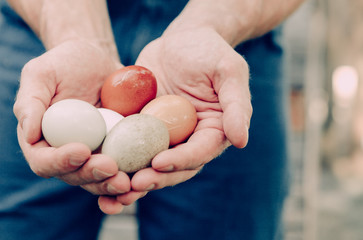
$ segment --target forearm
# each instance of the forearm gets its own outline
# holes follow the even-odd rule
[[[71,40],[83,39],[89,41],[104,50],[108,52],[116,59],[118,59],[117,50],[115,44],[107,8],[107,4],[105,0],[21,0],[9,0],[10,4],[39,37],[48,50],[66,41]]]
[[[230,45],[235,46],[242,42],[259,36],[271,30],[279,24],[295,10],[304,0],[216,0],[191,0],[187,5],[183,11],[178,17],[170,26],[166,31],[181,30],[188,30],[200,27],[209,27],[215,29]]]

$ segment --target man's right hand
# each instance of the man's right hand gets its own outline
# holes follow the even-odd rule
[[[14,108],[14,112],[18,120],[18,140],[25,157],[33,171],[38,175],[45,178],[56,177],[71,185],[78,185],[90,192],[97,195],[118,195],[130,191],[130,180],[127,174],[119,171],[113,159],[101,154],[93,154],[86,145],[79,143],[70,143],[58,148],[50,147],[42,137],[41,128],[42,117],[47,108],[54,103],[63,99],[72,98],[83,100],[99,107],[99,96],[100,90],[106,77],[122,65],[96,46],[86,41],[69,41],[61,44],[27,63],[24,67],[21,75],[20,86]],[[103,200],[103,202],[111,202]]]

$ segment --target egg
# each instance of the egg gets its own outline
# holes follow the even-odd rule
[[[122,119],[124,118],[122,115],[112,110],[104,108],[98,108],[98,110],[101,114],[102,115],[104,120],[106,124],[107,133],[109,133],[113,127],[114,126]]]
[[[170,145],[172,146],[180,143],[184,141],[191,135],[195,128],[197,123],[197,116],[195,108],[190,101],[185,98],[181,96],[175,95],[164,95],[157,98],[151,101],[142,109],[140,113],[152,115],[164,121],[168,129],[170,137]]]
[[[156,97],[157,89],[157,83],[154,74],[146,68],[141,66],[132,65],[130,66],[124,67],[116,71],[106,79],[101,90],[101,99],[102,107],[115,111],[126,117],[126,116],[140,112],[144,105]]]
[[[65,144],[73,142],[79,142],[87,145],[92,151],[98,148],[101,144],[106,134],[106,124],[102,116],[96,107],[85,101],[74,99],[66,99],[57,102],[50,106],[43,115],[42,122],[42,132],[44,137],[48,144],[54,147],[59,147]]]
[[[140,114],[135,114],[124,118],[113,127],[111,131],[106,137],[102,146],[101,153],[112,157],[116,162],[120,171],[123,171],[127,173],[132,173],[137,171],[150,165],[151,160],[159,153],[164,150],[168,149],[169,145],[169,136],[168,131],[164,123],[160,120],[150,115]]]

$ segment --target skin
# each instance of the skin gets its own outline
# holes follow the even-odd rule
[[[147,45],[139,55],[136,64],[149,68],[155,75],[158,81],[158,95],[177,94],[188,98],[196,107],[199,121],[196,130],[187,142],[160,153],[152,160],[152,167],[138,171],[131,180],[125,173],[118,171],[115,162],[107,156],[100,154],[92,154],[84,144],[71,143],[56,149],[49,146],[41,137],[41,118],[47,108],[53,103],[66,98],[79,98],[99,107],[99,95],[102,84],[106,77],[122,65],[118,56],[111,29],[105,1],[97,0],[10,0],[11,4],[40,38],[47,49],[46,53],[32,60],[24,66],[21,76],[20,86],[14,108],[14,112],[18,120],[18,135],[19,143],[32,170],[38,175],[46,178],[56,177],[71,185],[80,186],[90,192],[99,196],[99,208],[107,214],[115,214],[121,212],[124,205],[131,204],[149,191],[175,185],[191,178],[207,163],[220,154],[230,145],[242,148],[247,144],[249,123],[252,113],[248,83],[249,77],[248,65],[244,59],[233,50],[234,46],[246,40],[257,37],[270,30],[282,21],[299,6],[302,0],[258,0],[254,1],[240,0],[212,0],[191,0],[184,10],[170,25],[161,37]]]

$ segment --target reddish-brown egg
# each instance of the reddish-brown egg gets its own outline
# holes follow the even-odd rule
[[[164,121],[167,126],[169,132],[170,138],[170,146],[175,145],[184,141],[191,135],[195,128],[197,123],[197,116],[196,111],[193,105],[185,98],[180,96],[174,95],[165,95],[156,98],[148,103],[141,111],[140,113],[145,114],[149,114],[154,116]]]
[[[117,112],[124,116],[126,116],[137,113],[150,101],[156,97],[157,89],[157,83],[155,77],[151,71],[144,67],[134,65],[130,66],[124,67],[116,71],[107,78],[101,90],[101,102],[103,107]]]

